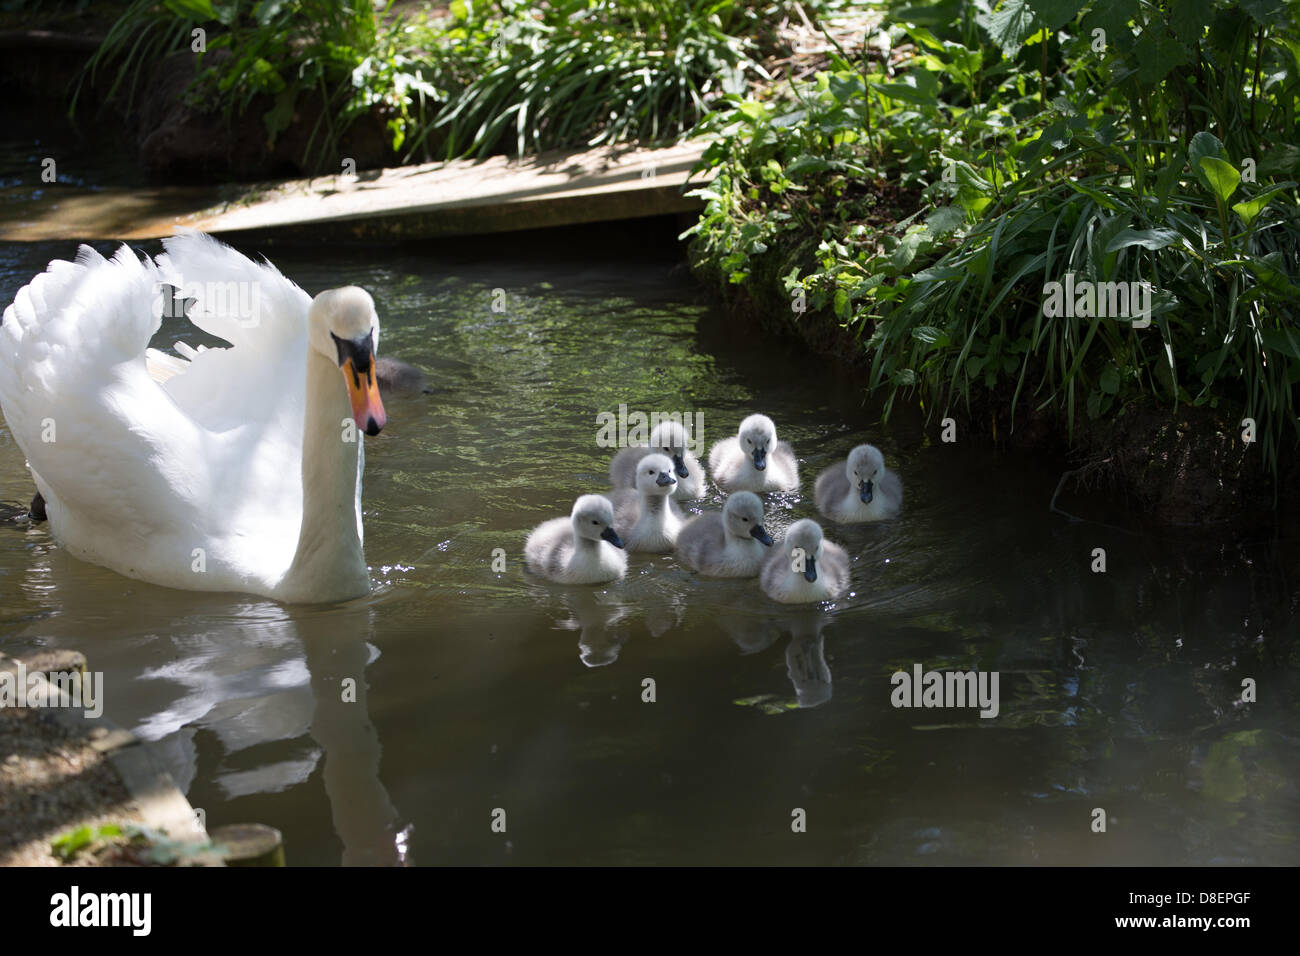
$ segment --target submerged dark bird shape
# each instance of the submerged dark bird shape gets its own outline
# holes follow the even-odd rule
[[[431,394],[432,390],[428,386],[424,373],[418,368],[404,361],[388,356],[380,356],[375,358],[375,370],[380,390],[381,396],[398,395]]]

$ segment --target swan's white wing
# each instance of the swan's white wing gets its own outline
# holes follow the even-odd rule
[[[178,347],[190,361],[183,374],[168,380],[167,391],[195,418],[215,430],[260,420],[292,421],[296,441],[301,442],[305,390],[306,318],[311,298],[270,264],[256,264],[235,250],[202,233],[187,231],[162,241],[166,251],[157,260],[164,281],[179,289],[178,297],[194,300],[187,317],[193,325],[230,343],[232,347],[195,350]]]
[[[20,291],[0,322],[0,398],[10,430],[30,462],[56,531],[74,553],[99,561],[102,553],[135,554],[148,549],[152,536],[163,533],[194,536],[192,497],[199,487],[185,464],[201,457],[203,436],[193,423],[162,394],[145,369],[144,350],[161,317],[156,267],[122,247],[110,261],[83,245],[75,262],[57,261]]]
[[[72,552],[125,573],[177,587],[262,590],[289,566],[301,521],[301,459],[308,296],[272,268],[257,265],[206,236],[191,234],[169,240],[157,266],[123,248],[109,261],[83,246],[75,263],[56,262],[20,292],[0,323],[0,402],[50,507],[51,528]],[[235,347],[195,352],[189,363],[168,362],[170,375],[161,386],[151,378],[146,357],[147,341],[160,324],[162,282],[169,282],[197,301],[190,320]],[[207,577],[195,578],[193,553],[203,548]],[[56,441],[42,441],[49,420],[54,422]],[[256,312],[239,308],[256,302]]]
[[[186,317],[201,330],[230,342],[231,348],[177,348],[188,360],[183,370],[164,381],[165,392],[226,451],[214,457],[210,477],[227,526],[273,546],[288,566],[301,522],[302,500],[301,454],[305,407],[308,295],[268,263],[259,264],[205,234],[189,231],[164,240],[165,253],[157,258],[163,280],[178,289],[177,297],[193,300]]]

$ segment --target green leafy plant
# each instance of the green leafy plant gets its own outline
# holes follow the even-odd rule
[[[857,337],[870,362],[872,388],[884,390],[886,415],[900,397],[914,395],[933,415],[979,390],[1006,395],[1013,414],[1020,402],[1060,413],[1071,430],[1078,416],[1101,417],[1144,394],[1175,404],[1222,406],[1258,420],[1264,459],[1275,467],[1284,442],[1300,436],[1296,404],[1300,239],[1295,108],[1300,99],[1300,43],[1290,2],[1201,0],[1182,5],[1132,0],[1087,5],[1046,0],[1007,0],[995,6],[962,2],[893,11],[891,46],[910,50],[902,64],[839,51],[818,76],[757,98],[729,100],[730,110],[707,117],[700,128],[716,137],[703,162],[717,177],[699,193],[707,207],[690,235],[696,265],[728,284],[777,286],[787,296],[803,291],[812,310],[832,314]],[[1130,315],[1045,315],[1045,288],[1067,276],[1091,283],[1145,283],[1152,291],[1149,329],[1136,328]]]
[[[502,15],[485,28],[495,36],[480,72],[441,112],[434,126],[445,133],[446,155],[482,155],[504,151],[521,154],[559,146],[596,145],[634,140],[652,143],[682,135],[708,111],[711,98],[745,89],[747,77],[764,75],[745,32],[753,27],[753,10],[733,0],[684,0],[680,2],[627,2],[623,0],[555,0],[534,11],[515,4],[503,4]]]
[[[180,863],[205,860],[219,855],[220,848],[210,843],[200,843],[172,840],[160,831],[136,824],[107,824],[96,826],[83,826],[59,835],[50,841],[51,852],[65,863],[73,862],[81,853],[96,856],[112,855],[136,865],[170,866]]]

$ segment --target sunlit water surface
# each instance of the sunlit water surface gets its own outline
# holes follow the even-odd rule
[[[996,863],[1296,863],[1300,813],[1297,785],[1297,545],[1294,538],[1244,542],[1153,534],[1061,517],[1047,509],[1060,469],[994,451],[974,438],[941,444],[938,426],[899,420],[884,428],[859,388],[784,344],[750,338],[710,313],[683,268],[661,255],[599,254],[558,242],[446,249],[272,249],[277,264],[310,292],[350,282],[372,290],[383,322],[382,349],[426,368],[434,394],[389,400],[390,427],[366,444],[365,524],[374,595],[344,605],[298,609],[247,596],[176,592],[125,579],[62,554],[44,528],[9,518],[0,529],[0,651],[74,646],[105,674],[108,717],[150,739],[208,825],[259,820],[284,831],[290,863],[393,862],[405,853],[415,863]],[[669,557],[633,556],[627,580],[601,588],[552,587],[522,570],[522,540],[538,521],[567,513],[576,495],[605,490],[609,450],[596,444],[596,415],[634,409],[701,412],[708,443],[730,434],[747,412],[768,412],[802,459],[804,490],[768,502],[776,530],[812,511],[811,481],[861,440],[876,442],[907,485],[904,516],[889,524],[826,528],[854,557],[852,594],[831,606],[790,609],[766,599],[755,583],[700,579]],[[892,673],[929,668],[998,671],[1000,714],[891,707]],[[3,301],[69,244],[0,247]],[[20,451],[0,428],[0,501],[17,510],[32,494]],[[1240,704],[1244,677],[1257,681],[1258,702]],[[1107,572],[1091,572],[1093,548],[1106,549]],[[1094,808],[1106,810],[1107,832],[1093,833]],[[358,682],[357,702],[344,701],[346,679]],[[806,832],[792,832],[796,809],[806,814]],[[188,335],[169,321],[162,342]],[[493,570],[494,549],[504,549],[506,571]]]

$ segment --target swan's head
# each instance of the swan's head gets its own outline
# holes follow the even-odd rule
[[[754,414],[743,420],[740,426],[738,436],[742,451],[752,457],[754,467],[760,471],[766,469],[766,456],[777,440],[775,426],[771,419],[764,415]]]
[[[763,526],[764,515],[762,502],[757,495],[746,491],[739,491],[729,497],[723,509],[723,518],[727,531],[734,536],[741,538],[751,537],[770,547],[774,542]]]
[[[846,473],[851,485],[857,490],[861,501],[865,504],[873,500],[874,486],[884,474],[885,466],[881,452],[873,446],[864,444],[856,447],[850,452],[846,464]]]
[[[666,454],[652,453],[643,457],[637,466],[636,487],[644,495],[670,495],[676,489],[677,480],[674,474],[674,463]]]
[[[685,427],[680,423],[671,420],[659,423],[651,432],[649,445],[653,452],[665,454],[671,458],[676,476],[680,478],[688,478],[690,473],[684,462],[684,457],[691,438]]]
[[[594,541],[604,540],[618,548],[624,548],[624,544],[613,528],[614,518],[613,506],[609,499],[599,495],[589,494],[577,498],[572,510],[571,518],[575,534],[579,537]]]
[[[367,435],[377,435],[386,423],[386,415],[379,392],[375,364],[379,334],[379,322],[372,298],[365,290],[352,286],[323,291],[313,299],[309,312],[309,336],[312,347],[319,353],[339,365],[346,385],[355,423]]]
[[[791,569],[797,573],[801,571],[805,579],[810,582],[817,581],[817,564],[821,557],[823,542],[823,533],[819,524],[811,519],[802,519],[793,523],[788,529],[784,545],[791,560]]]

